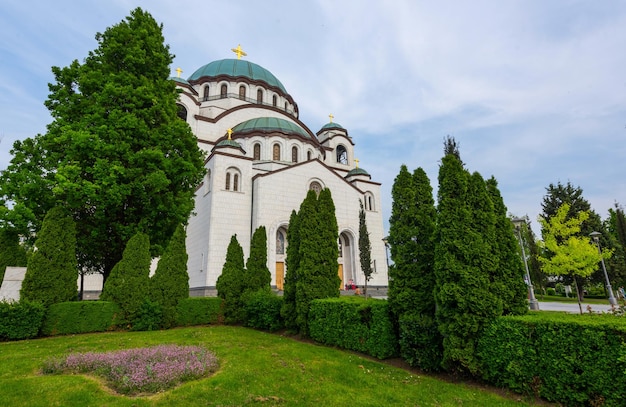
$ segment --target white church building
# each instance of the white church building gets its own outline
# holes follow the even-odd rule
[[[298,105],[280,81],[267,69],[241,58],[244,54],[240,47],[233,49],[238,58],[213,61],[199,68],[185,80],[179,76],[174,78],[180,91],[179,114],[190,126],[197,138],[200,148],[207,152],[205,178],[196,190],[195,207],[187,228],[188,269],[191,296],[215,295],[215,285],[223,267],[230,238],[235,234],[244,251],[245,260],[249,257],[252,233],[259,227],[266,226],[268,267],[271,273],[273,289],[282,290],[286,271],[285,263],[288,223],[292,210],[298,210],[308,191],[329,188],[335,205],[339,232],[338,243],[340,250],[338,274],[342,281],[342,288],[351,280],[359,286],[365,283],[359,259],[358,238],[360,200],[364,202],[366,221],[370,237],[373,274],[367,287],[383,289],[388,285],[387,263],[381,206],[380,187],[363,168],[359,167],[354,151],[355,143],[348,131],[332,119],[315,132],[300,121]]]

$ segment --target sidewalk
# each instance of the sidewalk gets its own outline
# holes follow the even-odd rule
[[[542,311],[560,311],[572,313],[580,313],[580,311],[578,303],[564,302],[545,302],[539,301],[539,309]],[[582,307],[583,313],[589,313],[587,306],[591,307],[591,311],[596,313],[603,312],[607,312],[611,310],[611,305],[607,304],[589,304],[582,301]]]

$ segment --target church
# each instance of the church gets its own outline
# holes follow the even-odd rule
[[[191,297],[215,295],[215,285],[223,266],[231,236],[235,234],[248,259],[252,234],[260,225],[266,228],[268,265],[272,278],[272,287],[280,292],[287,272],[285,264],[288,222],[292,211],[298,210],[308,191],[329,188],[335,205],[339,229],[338,244],[339,249],[338,272],[343,288],[350,280],[360,287],[365,283],[359,259],[358,237],[360,201],[364,204],[367,227],[370,235],[373,275],[368,284],[375,296],[377,288],[385,291],[388,284],[388,267],[381,208],[380,185],[360,166],[355,154],[355,143],[350,133],[329,115],[330,120],[315,132],[299,119],[299,106],[282,83],[268,70],[245,59],[246,53],[239,46],[234,50],[237,58],[216,60],[200,67],[186,79],[180,77],[181,69],[173,79],[179,91],[179,116],[188,122],[197,139],[199,147],[208,154],[205,162],[206,174],[195,195],[195,207],[187,227],[188,272]]]

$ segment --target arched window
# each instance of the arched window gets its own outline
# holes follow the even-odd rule
[[[238,192],[242,190],[242,183],[241,174],[239,170],[235,167],[229,167],[226,171],[226,190],[231,190],[235,192]]]
[[[311,160],[312,158],[312,153],[309,149],[309,151],[307,151],[307,160]]]
[[[186,107],[181,104],[177,104],[178,110],[177,114],[179,118],[180,118],[185,121],[187,120],[187,111]]]
[[[233,177],[233,191],[239,191],[239,175],[235,173]]]
[[[274,144],[273,147],[273,158],[271,158],[275,161],[280,161],[281,157],[280,145],[278,144]]]
[[[205,176],[204,185],[204,193],[206,194],[210,192],[211,190],[211,171],[209,168]]]
[[[298,148],[295,146],[293,146],[292,149],[292,161],[293,163],[297,163],[298,161]]]
[[[230,190],[230,179],[231,175],[230,172],[227,172],[226,175],[225,188],[226,190]]]
[[[260,160],[261,158],[261,147],[259,143],[255,143],[253,149],[253,159],[256,160]]]
[[[262,104],[263,102],[263,91],[260,89],[258,89],[257,92],[257,102],[258,104]]]
[[[374,199],[373,195],[369,192],[367,192],[364,196],[364,209],[369,211],[373,211],[375,210],[374,205]]]
[[[347,151],[345,147],[341,145],[338,145],[336,151],[336,156],[337,162],[343,164],[347,165],[348,163]]]
[[[285,235],[283,231],[279,229],[277,232],[276,239],[276,254],[284,254],[285,252]]]
[[[277,95],[273,95],[272,100],[272,104],[274,107],[277,106]]]
[[[206,101],[209,99],[209,87],[208,85],[204,87],[204,93],[203,100]]]
[[[284,110],[287,111],[288,109],[288,104],[286,101],[284,104]]]
[[[319,182],[315,181],[314,181],[310,183],[309,189],[315,191],[318,196],[322,189],[322,188],[321,184]]]
[[[241,85],[239,88],[239,99],[244,100],[245,100],[246,96],[246,90],[245,86]]]
[[[226,84],[222,84],[220,90],[220,98],[222,98],[222,99],[227,97],[228,88]]]

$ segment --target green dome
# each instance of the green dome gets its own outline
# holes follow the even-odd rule
[[[175,81],[189,86],[190,85],[188,81],[183,78],[177,77],[170,77],[170,79]]]
[[[347,173],[346,177],[349,177],[359,175],[364,175],[369,177],[370,175],[367,171],[362,168],[354,168]]]
[[[322,131],[333,129],[339,129],[344,130],[346,129],[339,124],[335,122],[330,122],[326,124],[319,130]]]
[[[231,139],[225,139],[227,140],[223,140],[218,143],[217,142],[216,148],[219,147],[232,147],[241,149],[242,148],[240,144],[235,141]]]
[[[204,77],[209,77],[228,76],[234,78],[241,77],[245,77],[250,79],[264,82],[269,85],[278,88],[286,94],[288,93],[280,81],[270,72],[264,68],[258,65],[245,60],[237,59],[224,59],[209,63],[196,70],[188,79],[188,81],[194,81]]]
[[[310,134],[297,124],[283,119],[271,117],[262,117],[260,118],[251,119],[241,123],[232,128],[233,132],[237,133],[259,131],[269,132],[274,131],[280,132],[288,135],[291,134],[295,134],[309,139],[311,138]]]

